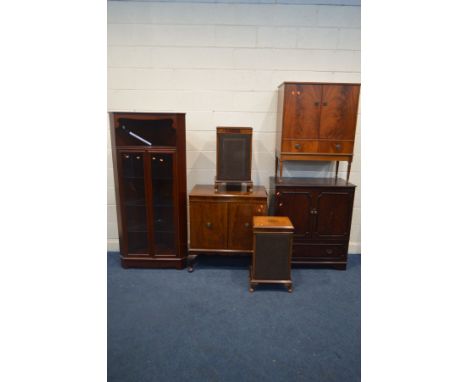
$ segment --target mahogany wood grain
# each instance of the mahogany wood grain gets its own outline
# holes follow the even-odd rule
[[[256,204],[246,203],[229,203],[229,213],[228,242],[228,248],[231,249],[248,250],[252,249],[252,245],[253,235],[252,231],[253,217],[255,214],[258,206]]]
[[[253,216],[267,214],[267,194],[265,188],[260,186],[255,186],[252,192],[232,191],[215,192],[213,185],[196,185],[189,194],[190,222],[190,245],[188,263],[189,271],[193,271],[193,265],[198,255],[203,254],[209,255],[214,254],[228,255],[237,254],[250,254],[252,250],[252,224]]]
[[[321,140],[323,141],[318,141],[318,152],[322,154],[324,153],[339,154],[348,154],[352,155],[353,151],[354,141],[335,141],[337,140],[329,141],[325,141]]]
[[[209,202],[190,202],[190,230],[191,246],[198,248],[209,248],[207,249],[223,248],[227,246],[228,208],[227,204],[223,203]]]
[[[341,85],[323,85],[322,102],[322,110],[320,118],[320,129],[319,137],[324,138],[338,140],[354,140],[355,136],[357,114],[359,94],[359,86]]]
[[[318,138],[319,134],[320,115],[321,105],[320,103],[322,90],[322,85],[314,85],[290,84],[292,85],[285,85],[283,127],[283,139],[311,139]]]
[[[286,82],[280,85],[278,92],[278,102],[275,175],[279,171],[282,178],[283,162],[296,160],[339,161],[348,161],[348,180],[352,161],[359,99],[360,84],[338,83]]]

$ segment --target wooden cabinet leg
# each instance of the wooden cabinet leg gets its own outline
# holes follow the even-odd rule
[[[283,162],[280,158],[279,164],[280,162],[280,178],[282,178],[283,168]]]
[[[338,177],[339,163],[341,162],[337,161],[336,162],[335,177],[336,180]]]
[[[188,272],[193,272],[195,263],[198,256],[199,255],[189,254],[187,258],[187,262]]]
[[[351,166],[352,161],[350,160],[348,161],[347,174],[347,184],[349,181]]]
[[[278,164],[278,156],[275,156],[275,179],[277,178]]]
[[[292,283],[291,284],[287,284],[288,292],[291,293],[292,293],[293,290]]]

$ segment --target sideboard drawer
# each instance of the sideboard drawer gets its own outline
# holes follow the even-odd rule
[[[282,152],[301,153],[305,153],[316,152],[318,149],[318,141],[312,140],[283,140],[282,147]]]
[[[294,243],[293,250],[293,258],[338,258],[346,256],[346,246],[341,244],[312,244]]]
[[[352,154],[353,152],[353,148],[354,142],[350,141],[320,141],[318,147],[318,151],[321,153],[345,154]]]

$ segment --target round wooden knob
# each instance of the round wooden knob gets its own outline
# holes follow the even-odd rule
[[[212,228],[212,223],[211,222],[207,222],[206,225],[207,228]]]
[[[340,144],[335,144],[336,151],[337,150],[341,150],[342,149],[342,145]]]
[[[246,222],[244,225],[245,228],[249,228],[250,227],[250,223]]]

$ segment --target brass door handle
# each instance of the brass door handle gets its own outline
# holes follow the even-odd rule
[[[297,149],[301,149],[302,146],[300,146],[302,145],[297,143],[293,146]]]
[[[207,222],[206,225],[207,228],[212,228],[212,223],[211,222]]]
[[[318,213],[318,212],[315,208],[311,210],[310,213],[310,214],[314,215]]]

